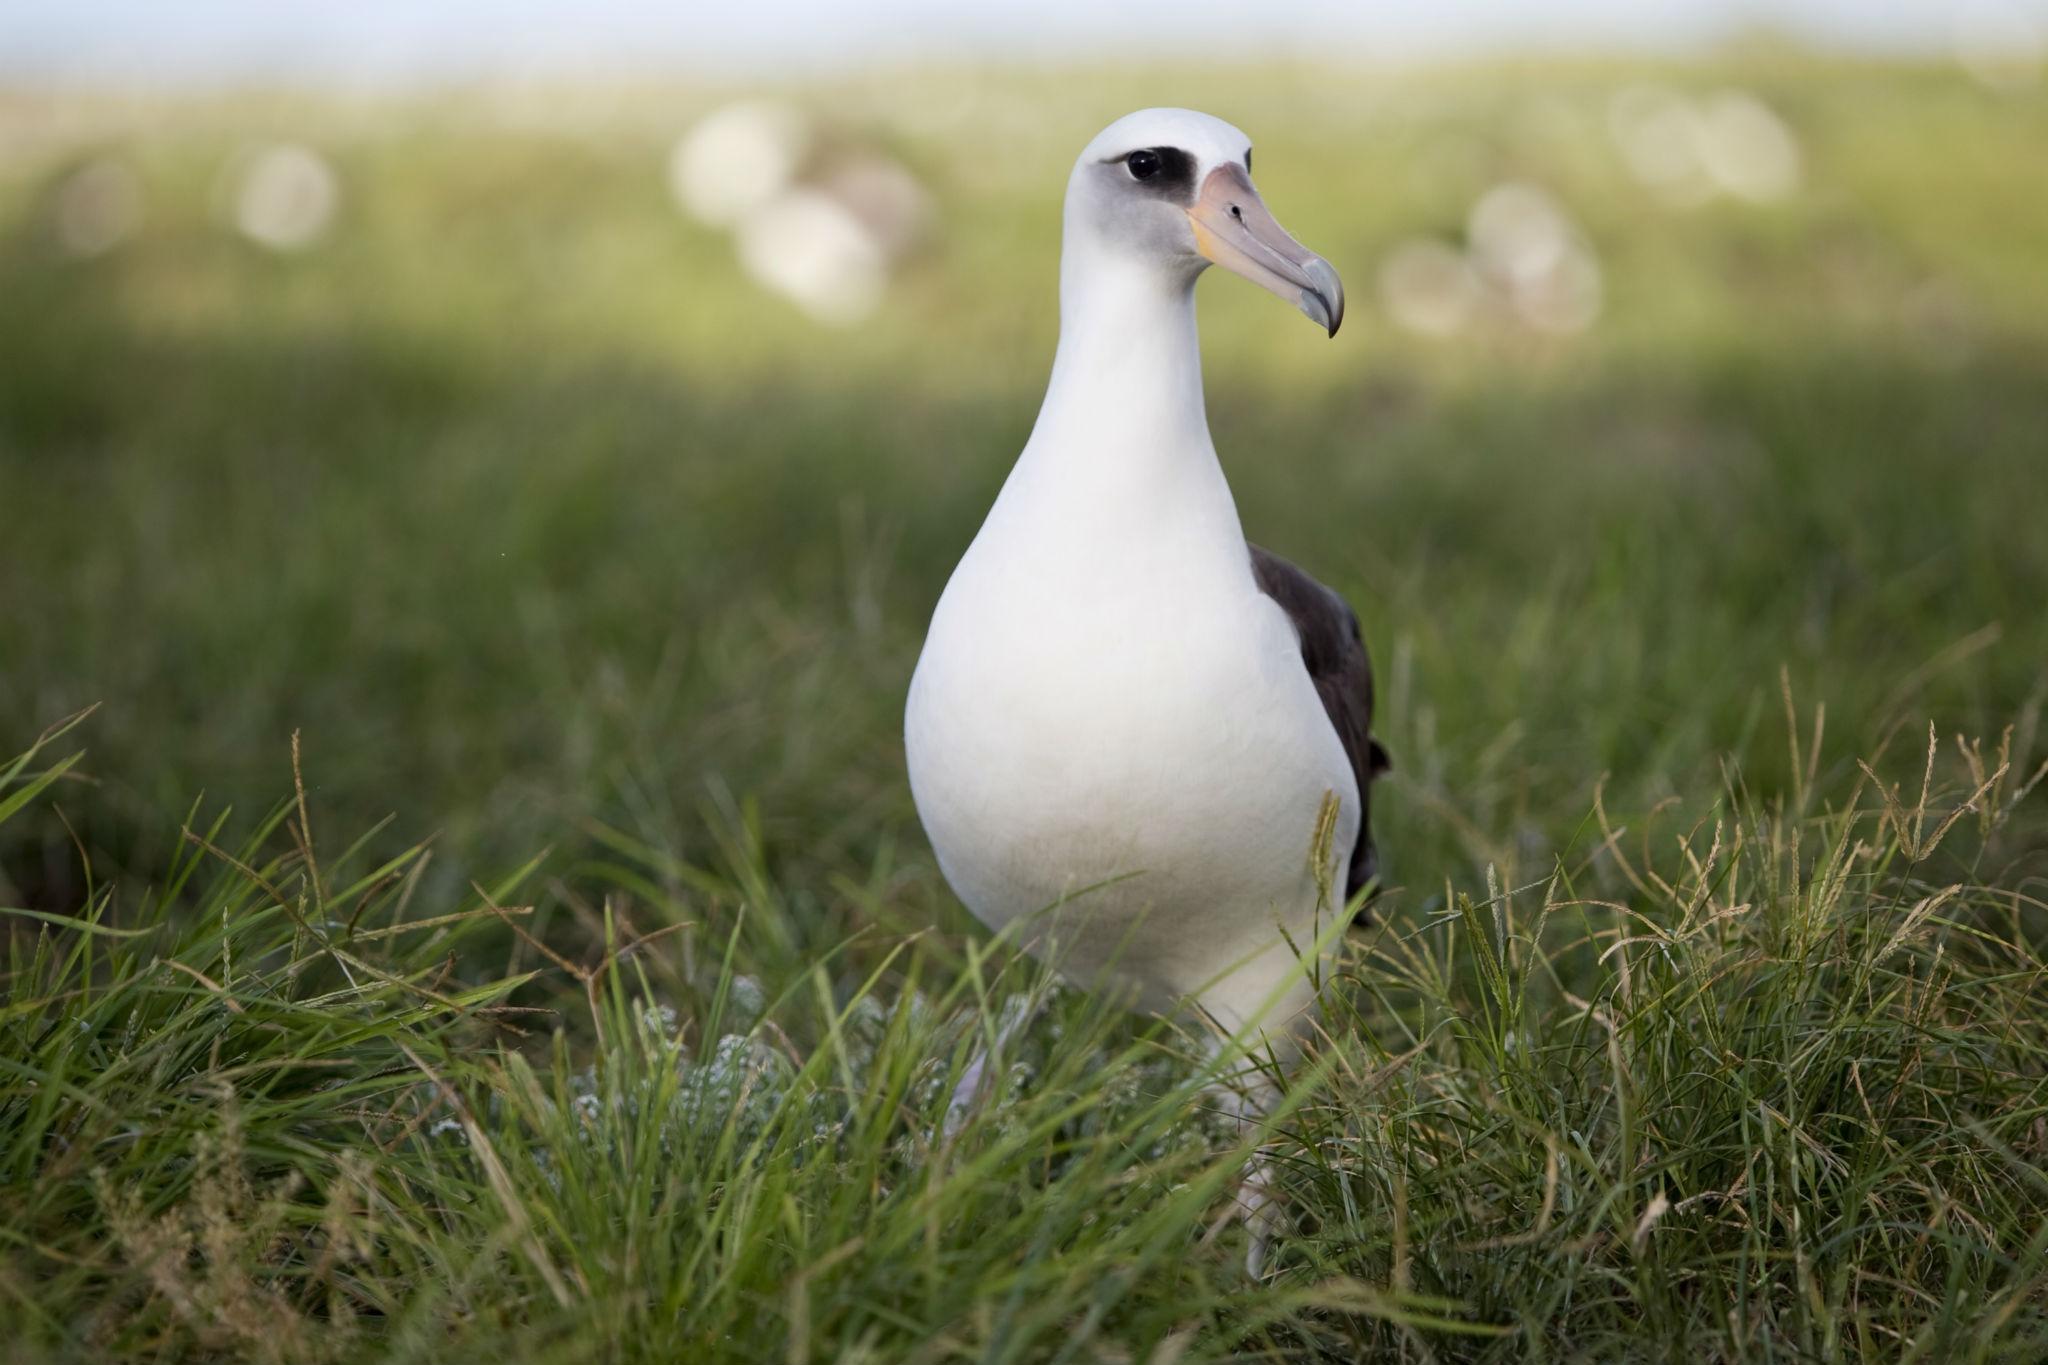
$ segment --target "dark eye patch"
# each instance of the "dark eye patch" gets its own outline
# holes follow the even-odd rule
[[[1191,154],[1180,148],[1160,146],[1136,150],[1151,154],[1139,159],[1139,168],[1146,172],[1142,177],[1135,173],[1130,163],[1133,152],[1111,159],[1131,190],[1185,204],[1193,201],[1195,161]]]

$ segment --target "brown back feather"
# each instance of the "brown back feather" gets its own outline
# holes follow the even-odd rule
[[[1340,596],[1289,562],[1255,545],[1249,547],[1256,585],[1287,612],[1300,638],[1302,659],[1352,767],[1359,791],[1361,807],[1357,837],[1347,867],[1345,894],[1348,900],[1371,882],[1377,871],[1376,849],[1370,836],[1370,782],[1391,766],[1384,748],[1371,736],[1374,693],[1370,662],[1356,615]]]

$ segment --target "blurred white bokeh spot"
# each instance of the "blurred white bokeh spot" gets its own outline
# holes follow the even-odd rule
[[[64,179],[55,192],[52,226],[58,247],[67,254],[80,258],[100,255],[120,244],[140,226],[144,207],[144,190],[139,176],[126,162],[107,156],[84,164]]]
[[[1958,5],[1953,15],[1952,48],[1956,61],[1970,76],[1991,89],[2009,93],[2027,90],[2040,83],[2044,61],[2048,59],[2048,38],[2039,19],[2011,0],[1970,0]]]
[[[1601,311],[1604,292],[1601,271],[1596,258],[1582,243],[1573,240],[1540,276],[1517,282],[1510,298],[1519,317],[1538,330],[1559,334],[1580,332],[1596,321]]]
[[[1561,334],[1583,330],[1598,317],[1603,296],[1599,263],[1578,227],[1552,195],[1535,185],[1510,181],[1491,188],[1474,204],[1466,226],[1473,264],[1482,282],[1492,287],[1521,321],[1539,330]]]
[[[893,267],[927,235],[935,215],[930,195],[907,169],[840,130],[814,121],[790,104],[770,99],[750,99],[724,105],[701,118],[676,144],[669,162],[669,186],[678,205],[698,222],[732,232],[741,267],[756,284],[791,301],[813,320],[846,327],[866,319],[880,305]]]
[[[1700,158],[1695,113],[1688,100],[1662,86],[1636,85],[1620,90],[1608,104],[1608,129],[1631,173],[1639,182],[1674,203],[1682,205],[1700,204],[1713,196],[1714,185]]]
[[[851,326],[870,316],[881,301],[887,279],[887,256],[883,243],[850,209],[830,196],[812,189],[794,189],[748,215],[738,228],[737,243],[741,265],[755,282],[789,299],[815,320],[835,326]]]
[[[808,121],[801,112],[784,101],[746,100],[722,106],[703,117],[674,145],[669,164],[670,189],[680,207],[697,220],[710,226],[730,227],[780,194],[795,178],[811,146],[812,136]]]
[[[1554,269],[1571,245],[1572,228],[1561,209],[1545,191],[1522,182],[1505,182],[1487,191],[1474,205],[1468,217],[1467,234],[1476,262],[1483,272],[1513,285],[1541,278]]]
[[[928,193],[908,170],[892,160],[876,154],[859,154],[831,169],[820,180],[818,188],[849,211],[869,229],[892,261],[906,255],[929,230],[934,210]]]
[[[1798,190],[1802,171],[1801,149],[1790,127],[1758,97],[1740,90],[1724,90],[1710,97],[1703,106],[1699,123],[1701,160],[1717,184],[1728,193],[1759,203],[1785,199]]]
[[[312,148],[296,143],[279,143],[255,149],[237,160],[231,193],[231,214],[235,227],[247,238],[275,251],[298,251],[312,246],[329,230],[341,203],[340,179],[326,158]]]
[[[1451,335],[1468,325],[1480,301],[1481,283],[1462,252],[1442,241],[1418,237],[1399,244],[1383,262],[1379,275],[1379,287],[1384,307],[1397,324],[1412,331],[1433,336]]]
[[[1674,204],[1691,207],[1724,193],[1759,203],[1786,199],[1798,190],[1802,177],[1802,153],[1797,137],[1785,120],[1753,93],[1724,89],[1698,103],[1661,86],[1631,86],[1617,93],[1609,103],[1608,129],[1632,175],[1641,183]]]

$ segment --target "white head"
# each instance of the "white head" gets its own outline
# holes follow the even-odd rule
[[[1251,143],[1239,129],[1214,117],[1188,110],[1162,108],[1139,111],[1117,120],[1093,139],[1077,161],[1068,186],[1065,211],[1066,252],[1108,257],[1188,284],[1210,263],[1219,264],[1286,298],[1334,336],[1344,314],[1341,282],[1327,262],[1309,252],[1279,226],[1250,182]]]

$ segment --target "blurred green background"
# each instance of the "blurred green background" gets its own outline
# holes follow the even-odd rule
[[[85,705],[89,778],[61,789],[67,822],[10,826],[0,852],[0,902],[73,905],[85,874],[74,838],[101,874],[158,865],[195,796],[255,811],[289,790],[289,735],[302,730],[316,811],[338,833],[395,815],[393,840],[440,830],[438,874],[452,883],[607,822],[685,857],[713,856],[718,822],[746,805],[776,869],[832,916],[830,883],[894,848],[907,922],[943,912],[903,779],[897,719],[927,613],[1029,430],[1055,341],[1059,198],[1074,149],[1119,113],[1168,101],[1218,112],[1252,133],[1267,202],[1346,276],[1353,311],[1334,343],[1227,277],[1199,289],[1212,424],[1250,535],[1307,565],[1356,603],[1378,662],[1396,777],[1381,813],[1392,879],[1423,891],[1495,861],[1509,878],[1540,871],[1578,834],[1597,782],[1626,809],[1717,793],[1726,773],[1766,795],[1789,776],[1780,673],[1805,711],[1824,703],[1834,772],[1893,745],[1915,773],[1926,730],[1988,736],[2017,723],[2020,767],[2038,762],[2048,620],[2048,101],[2037,86],[1992,86],[1948,62],[1814,56],[1761,40],[1693,60],[1508,60],[1436,66],[917,67],[746,88],[697,82],[512,84],[360,94],[100,94],[20,88],[0,108],[0,723],[15,745]],[[748,225],[709,225],[688,213],[688,136],[712,110],[764,95],[795,187],[829,194],[868,174],[886,284],[821,320],[744,267]]]

